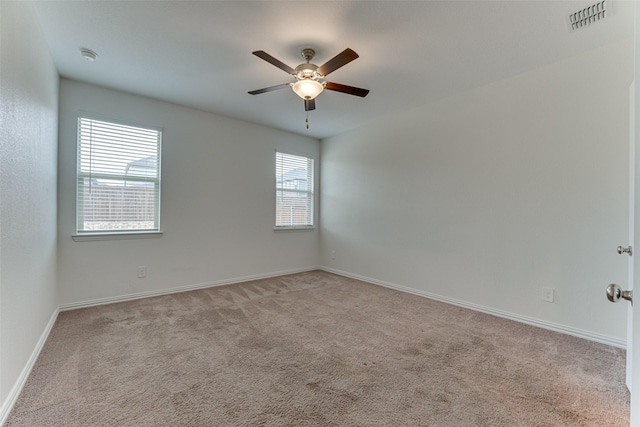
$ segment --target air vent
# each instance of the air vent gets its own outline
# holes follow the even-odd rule
[[[571,31],[586,27],[605,18],[610,14],[611,8],[611,0],[601,0],[589,6],[570,14],[568,23]]]

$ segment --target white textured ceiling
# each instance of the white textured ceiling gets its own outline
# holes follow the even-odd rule
[[[566,18],[570,13],[596,1],[549,1],[237,1],[50,1],[34,2],[56,66],[62,76],[159,99],[319,138],[335,135],[390,114],[397,114],[420,105],[545,65],[633,34],[633,1],[613,1],[613,13],[603,21],[574,32],[567,30]],[[256,50],[263,50],[293,67],[303,62],[299,52],[307,46],[317,51],[313,63],[320,65],[347,47],[356,51],[361,57],[331,74],[327,80],[372,90],[366,99],[326,90],[316,100],[317,109],[309,113],[310,129],[305,129],[304,102],[288,89],[252,96],[247,91],[292,81],[291,75],[250,54]],[[87,62],[78,54],[81,47],[93,49],[99,56],[95,62]]]

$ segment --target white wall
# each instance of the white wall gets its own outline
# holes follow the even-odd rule
[[[24,2],[0,2],[0,230],[0,405],[0,423],[13,388],[27,365],[31,355],[57,306],[56,291],[56,189],[58,77],[32,6]]]
[[[536,319],[624,341],[626,306],[610,304],[605,298],[605,286],[613,281],[626,286],[627,258],[616,254],[615,247],[628,241],[628,90],[632,77],[632,40],[626,40],[393,117],[351,132],[322,141],[321,170],[322,264],[331,268],[436,295]],[[555,289],[556,303],[541,302],[541,288],[547,286]]]
[[[61,303],[65,304],[201,284],[303,268],[318,265],[318,231],[274,231],[275,189],[274,154],[276,149],[305,153],[319,159],[319,144],[317,140],[180,106],[73,81],[62,79],[60,87],[59,216],[59,282]],[[82,111],[117,120],[163,128],[161,224],[164,235],[158,239],[149,239],[73,242],[71,237],[75,232],[76,129],[78,113]],[[147,266],[147,278],[136,278],[139,265]]]

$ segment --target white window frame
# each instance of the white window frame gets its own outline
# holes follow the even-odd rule
[[[157,127],[130,123],[86,114],[82,114],[77,117],[77,135],[76,190],[76,233],[72,237],[74,241],[108,240],[119,239],[155,238],[163,235],[160,226],[161,186],[161,167],[162,129]],[[86,172],[82,170],[81,165],[82,136],[81,129],[82,123],[90,121],[114,126],[128,127],[157,132],[157,145],[155,153],[157,157],[157,177],[131,176],[127,174]],[[139,229],[110,229],[86,230],[80,225],[84,223],[84,205],[80,195],[81,187],[85,178],[116,180],[114,181],[154,183],[154,227]]]
[[[310,230],[315,229],[315,176],[316,160],[311,156],[307,154],[289,152],[284,150],[276,150],[275,155],[275,183],[274,230]],[[278,197],[281,197],[283,191],[290,193],[298,193],[305,196],[310,205],[307,212],[307,219],[306,224],[297,224],[279,225],[278,220]],[[312,170],[307,170],[307,180],[308,184],[307,189],[292,189],[282,185],[278,186],[278,175],[280,164],[284,156],[288,156],[306,159],[307,163],[307,168]]]

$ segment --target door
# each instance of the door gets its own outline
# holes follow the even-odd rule
[[[618,247],[618,254],[629,254],[628,267],[628,287],[629,291],[633,291],[634,277],[634,264],[635,260],[638,256],[633,257],[633,252],[635,237],[634,238],[635,228],[635,182],[636,176],[635,172],[636,168],[635,147],[636,143],[635,138],[635,81],[630,88],[629,104],[630,108],[630,128],[629,133],[630,139],[629,156],[630,160],[629,163],[629,246],[625,248]],[[632,391],[633,344],[633,307],[630,303],[627,310],[627,342],[626,365],[626,383],[629,390]]]
[[[635,202],[640,202],[640,158],[640,115],[640,108],[634,108],[640,105],[640,7],[635,3],[634,67],[634,83],[631,90],[630,111],[630,191],[630,240],[629,245],[633,246],[634,242],[640,242],[640,227],[634,228],[635,223],[640,224],[640,206],[636,206]],[[627,361],[627,383],[630,387],[631,395],[631,426],[640,426],[640,292],[638,292],[636,304],[628,304]],[[635,255],[630,257],[629,268],[629,289],[633,288],[633,283],[640,283],[640,256]]]

